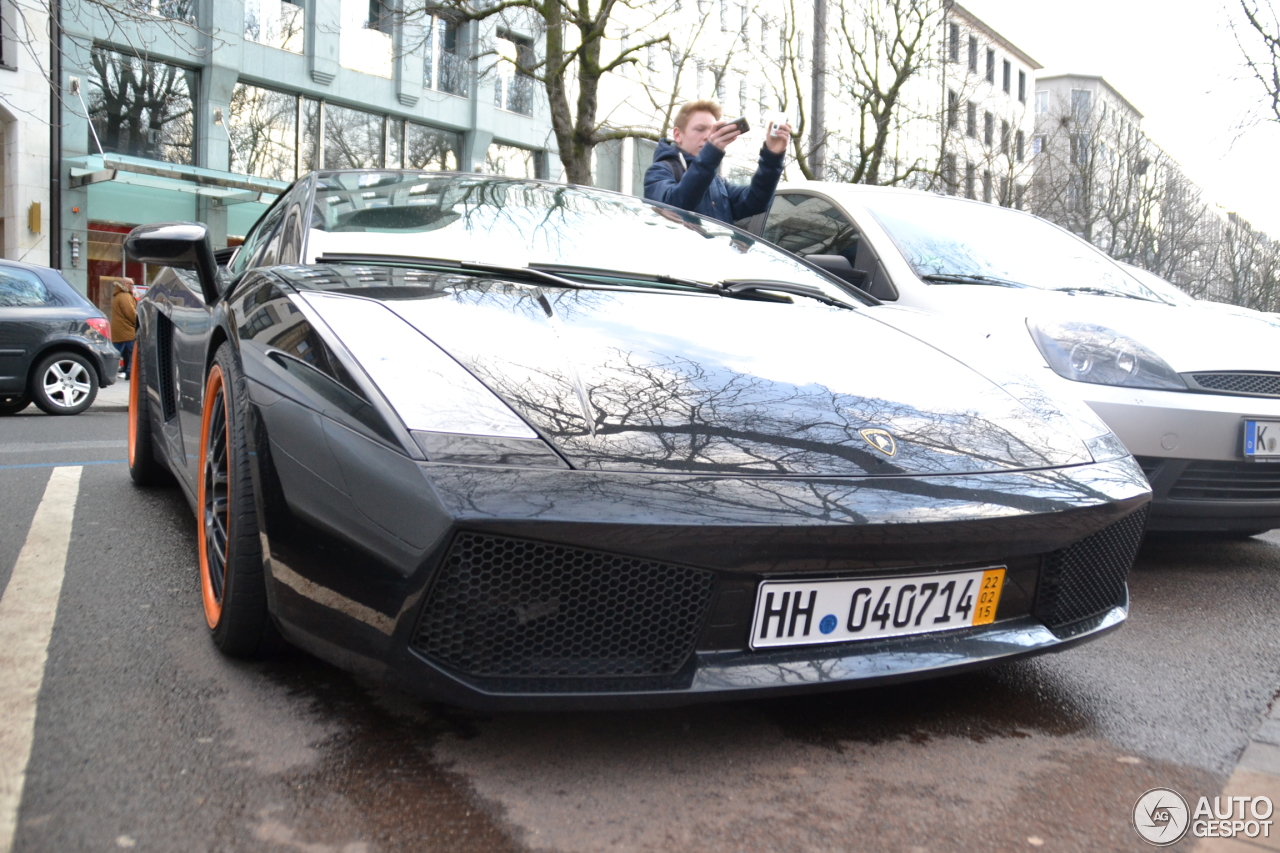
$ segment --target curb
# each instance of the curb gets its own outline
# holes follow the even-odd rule
[[[1272,699],[1258,727],[1252,734],[1220,796],[1268,797],[1280,809],[1280,693]],[[1197,853],[1256,853],[1260,851],[1280,851],[1280,819],[1268,838],[1204,838],[1192,849]]]

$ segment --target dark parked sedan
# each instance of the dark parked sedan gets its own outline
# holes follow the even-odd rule
[[[279,197],[225,269],[217,267],[204,225],[182,223],[136,228],[125,245],[135,259],[168,266],[141,302],[129,431],[130,472],[142,484],[176,477],[196,513],[203,611],[215,645],[230,655],[262,655],[282,636],[322,657],[439,699],[480,707],[633,706],[851,686],[941,674],[1066,647],[1118,626],[1128,614],[1127,575],[1141,538],[1149,493],[1143,473],[1113,435],[1082,407],[1062,407],[1029,384],[1006,387],[877,319],[875,300],[852,296],[816,268],[714,221],[607,191],[485,176],[372,171],[312,173]]]
[[[110,341],[108,322],[100,311],[76,291],[57,271],[41,266],[0,260],[0,415],[11,415],[24,409],[33,401],[47,414],[74,415],[91,406],[100,386],[114,384],[119,355]]]

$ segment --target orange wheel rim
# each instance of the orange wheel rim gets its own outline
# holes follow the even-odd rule
[[[202,416],[197,505],[198,544],[202,598],[206,621],[210,629],[216,629],[221,618],[226,587],[229,534],[229,521],[231,514],[229,465],[230,461],[229,420],[227,413],[224,377],[220,367],[215,364],[211,370],[206,385]]]
[[[132,353],[129,374],[130,386],[128,408],[128,430],[127,453],[128,463],[131,468],[135,465],[137,441],[137,426],[139,395],[139,376],[138,367],[139,361],[138,346],[136,342]]]

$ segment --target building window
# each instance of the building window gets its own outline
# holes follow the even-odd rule
[[[302,6],[292,0],[244,0],[244,36],[248,41],[296,53],[303,53],[304,16]]]
[[[485,172],[519,178],[541,179],[546,177],[545,160],[543,152],[504,144],[491,143],[486,152]]]
[[[1082,123],[1087,120],[1091,111],[1091,92],[1088,90],[1071,90],[1071,115],[1073,120],[1077,123]]]
[[[414,122],[403,122],[404,139],[402,144],[403,156],[403,168],[439,171],[458,171],[461,158],[461,140],[459,134],[430,127]]]
[[[976,36],[970,34],[968,42],[968,49],[969,71],[973,73],[977,73],[978,67],[978,41]]]
[[[995,66],[995,51],[992,49],[987,49],[986,54],[986,81],[994,84]]]
[[[1017,162],[1023,162],[1024,158],[1024,145],[1025,141],[1024,132],[1020,130],[1015,133],[1015,158]]]
[[[729,7],[728,0],[720,0],[719,9],[719,23],[721,32],[729,32]]]
[[[947,127],[950,129],[955,129],[958,123],[959,101],[958,93],[953,90],[948,90],[947,113]]]
[[[464,30],[465,25],[437,15],[429,15],[425,22],[424,45],[424,85],[441,92],[467,97],[469,93],[469,69],[463,52]]]
[[[324,107],[323,131],[324,147],[322,161],[324,169],[357,169],[382,168],[384,161],[384,140],[383,117],[376,114],[329,104]]]
[[[385,0],[368,0],[368,10],[365,24],[366,28],[375,30],[391,36],[394,32],[395,16],[390,4]]]
[[[1008,60],[1004,60],[1002,68],[1002,85],[1004,93],[1008,94],[1011,93],[1011,72],[1012,68],[1011,64]]]
[[[1039,155],[1044,150],[1045,144],[1045,137],[1041,135],[1034,135],[1032,138],[1032,155]],[[1019,132],[1019,136],[1021,136],[1021,132]]]
[[[993,188],[992,173],[988,170],[984,170],[982,177],[982,183],[983,201],[990,204],[993,200]]]
[[[987,147],[991,147],[994,143],[994,118],[993,114],[989,112],[984,112],[984,134],[983,139],[984,143]]]
[[[972,162],[966,163],[965,184],[965,197],[969,199],[975,199],[976,167]]]
[[[231,143],[231,169],[236,172],[279,181],[292,181],[297,177],[299,166],[297,160],[298,96],[241,83],[237,83],[233,91],[227,119],[227,130]]]
[[[1023,71],[1018,71],[1018,98],[1021,103],[1026,103],[1026,73]]]
[[[944,156],[943,167],[943,179],[946,193],[949,195],[956,195],[958,188],[957,159],[955,154],[948,154]]]
[[[137,11],[147,12],[157,17],[194,24],[196,23],[196,0],[132,0],[127,4]]]
[[[713,65],[711,69],[715,86],[715,98],[718,103],[723,104],[726,102],[725,69]]]
[[[950,23],[949,28],[948,51],[950,61],[956,63],[960,62],[960,26],[956,23]]]
[[[1035,114],[1042,115],[1049,113],[1049,92],[1045,90],[1040,90],[1035,93]]]
[[[495,104],[498,108],[524,115],[532,115],[535,80],[530,73],[536,63],[532,41],[500,30],[496,42],[497,52],[502,59],[495,84]]]
[[[966,135],[971,138],[977,138],[976,121],[976,104],[970,100],[966,105]]]
[[[193,165],[195,133],[193,92],[198,92],[198,72],[162,62],[150,61],[102,48],[94,48],[91,54],[91,70],[86,87],[89,120],[104,151],[181,164]],[[89,152],[97,149],[92,136],[87,141]]]
[[[1010,152],[1010,126],[1008,121],[1002,119],[1001,124],[1001,142],[1000,153],[1004,156],[1008,156]]]
[[[1003,175],[1000,179],[998,202],[1001,206],[1009,206],[1011,201],[1009,194],[1009,178]]]
[[[1089,160],[1090,150],[1090,139],[1088,134],[1084,133],[1074,133],[1070,135],[1071,157],[1070,162],[1075,165],[1087,165]]]
[[[1014,205],[1016,209],[1021,210],[1024,208],[1025,186],[1021,185],[1017,185],[1015,189],[1015,201]]]

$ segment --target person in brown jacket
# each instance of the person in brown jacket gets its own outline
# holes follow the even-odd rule
[[[115,282],[111,305],[110,329],[112,342],[120,353],[124,366],[123,376],[128,379],[136,333],[136,299],[133,294],[133,280],[128,278],[118,278]]]

